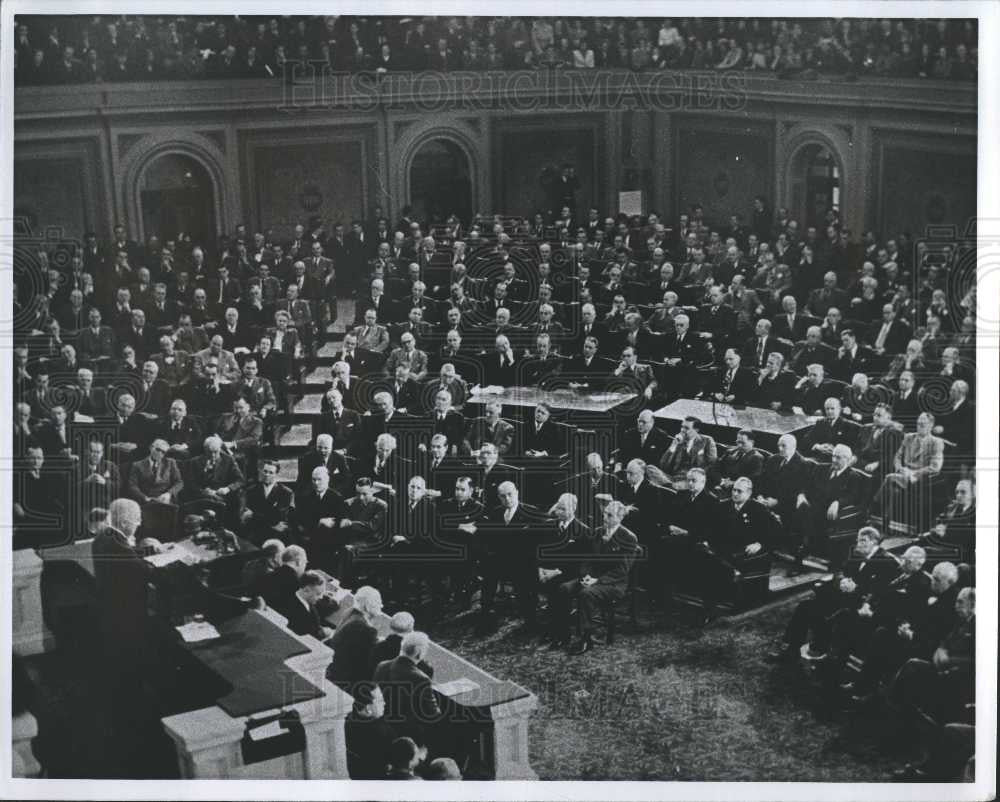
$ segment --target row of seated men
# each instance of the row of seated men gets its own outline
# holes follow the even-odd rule
[[[873,526],[859,530],[851,559],[832,578],[817,584],[812,596],[796,606],[776,650],[768,657],[773,663],[791,665],[802,659],[816,678],[821,710],[827,715],[839,710],[888,725],[896,749],[909,745],[920,748],[921,757],[894,773],[899,780],[956,780],[967,776],[967,766],[975,751],[975,594],[973,566],[956,562],[926,544],[910,546],[900,557],[882,548],[882,533]]]

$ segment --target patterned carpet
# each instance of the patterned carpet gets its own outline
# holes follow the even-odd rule
[[[517,635],[517,624],[509,624],[487,639],[469,636],[468,624],[443,625],[434,638],[498,677],[522,684],[537,694],[540,704],[531,721],[529,744],[532,765],[542,780],[592,779],[754,781],[885,781],[905,760],[908,753],[895,746],[894,734],[865,721],[820,721],[812,710],[813,696],[805,680],[794,672],[775,670],[763,660],[791,612],[792,600],[737,622],[719,621],[703,630],[641,616],[639,631],[625,625],[613,646],[601,645],[579,658],[544,649]]]

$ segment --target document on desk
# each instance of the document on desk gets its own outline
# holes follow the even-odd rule
[[[171,548],[161,553],[153,554],[145,557],[146,561],[158,568],[164,567],[178,561],[185,561],[186,552],[178,548]]]
[[[200,622],[192,622],[179,626],[175,627],[182,637],[185,642],[191,643],[214,639],[221,637],[217,629],[209,622],[202,621]]]
[[[434,689],[446,697],[452,697],[470,691],[478,690],[480,686],[469,678],[460,678],[449,682],[433,685]]]

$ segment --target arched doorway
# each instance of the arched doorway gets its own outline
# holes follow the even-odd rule
[[[167,153],[156,158],[145,167],[139,181],[139,199],[145,237],[157,235],[162,239],[172,238],[183,232],[191,236],[192,242],[209,244],[214,242],[217,232],[213,183],[206,168],[196,160],[183,154]]]
[[[838,160],[830,149],[823,143],[810,143],[798,149],[793,158],[789,174],[789,211],[794,219],[805,221],[805,226],[814,226],[823,230],[827,212],[832,209],[842,214],[841,206],[842,188],[841,184],[842,170]]]
[[[413,207],[416,219],[428,220],[433,223],[443,223],[453,212],[467,225],[472,215],[472,187],[471,170],[468,157],[461,147],[451,140],[439,138],[424,143],[415,154],[410,164],[410,203]]]

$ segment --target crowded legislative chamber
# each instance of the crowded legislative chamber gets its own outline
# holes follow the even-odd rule
[[[975,776],[975,693],[977,25],[975,19],[75,16],[18,16],[14,33],[14,292],[12,473],[14,774],[39,778],[220,779],[969,780]]]

